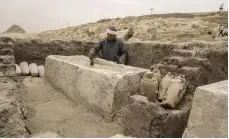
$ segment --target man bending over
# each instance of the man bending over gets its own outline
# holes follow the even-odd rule
[[[117,33],[117,29],[114,27],[112,26],[107,29],[107,37],[99,42],[96,46],[91,49],[89,53],[89,58],[92,59],[100,52],[101,52],[101,58],[106,60],[116,62],[120,64],[127,64],[128,53],[127,52],[124,46],[124,45],[123,41],[117,38],[116,37]]]

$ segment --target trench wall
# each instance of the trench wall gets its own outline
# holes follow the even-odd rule
[[[171,65],[171,63],[167,63],[166,59],[170,59],[171,61],[175,61],[172,66],[178,66],[177,69],[175,67],[175,71],[179,71],[180,67],[182,69],[182,66],[195,67],[201,68],[202,73],[204,76],[197,81],[193,79],[196,75],[192,77],[189,77],[189,79],[196,83],[194,87],[219,81],[227,79],[228,73],[228,59],[227,44],[211,45],[198,43],[184,44],[174,44],[152,43],[148,43],[139,42],[135,43],[125,43],[126,47],[129,53],[129,64],[127,65],[143,68],[149,69],[154,64],[161,63],[166,66]],[[69,41],[54,40],[48,41],[37,39],[25,39],[21,40],[12,40],[14,47],[14,55],[17,63],[24,61],[30,63],[34,62],[39,65],[41,64],[44,65],[45,59],[48,55],[62,55],[66,56],[73,55],[88,55],[90,48],[94,46],[97,42],[82,42],[73,40]],[[189,56],[189,53],[183,53],[182,51],[194,51],[197,54],[193,56],[194,60],[190,59],[186,59],[186,61],[180,61],[184,63],[183,65],[174,59],[173,60],[174,56],[180,58],[180,56],[184,57],[184,58]],[[182,71],[179,73],[187,74],[187,71]],[[177,53],[177,49],[183,50]],[[214,49],[218,47],[221,49]],[[169,70],[174,70],[170,68]],[[197,60],[194,58],[198,58]]]
[[[15,57],[17,63],[20,63],[22,61],[35,62],[38,64],[44,64],[45,62],[45,58],[49,55],[66,55],[64,56],[73,55],[88,55],[89,50],[97,43],[95,42],[87,42],[73,41],[75,40],[69,41],[61,41],[59,40],[47,41],[36,39],[32,39],[34,40],[16,40],[14,41]],[[156,63],[158,62],[170,52],[175,46],[173,45],[156,44],[138,43],[128,43],[130,44],[126,44],[126,46],[129,52],[130,57],[129,58],[129,65],[137,67],[145,68],[149,69],[152,64],[152,63]]]

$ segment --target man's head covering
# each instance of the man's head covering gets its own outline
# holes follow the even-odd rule
[[[112,26],[107,29],[107,34],[116,35],[117,35],[117,29],[114,27]]]

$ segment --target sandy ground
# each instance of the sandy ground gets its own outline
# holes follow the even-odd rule
[[[190,14],[188,18],[183,18],[184,14],[179,15],[175,13],[167,15],[148,15],[133,17],[128,17],[117,19],[102,19],[98,22],[79,25],[77,26],[73,26],[56,30],[50,30],[42,32],[38,34],[39,37],[45,39],[53,39],[70,40],[72,39],[88,41],[96,41],[102,39],[106,37],[106,33],[107,28],[111,25],[116,27],[118,31],[116,36],[123,39],[126,33],[127,35],[128,29],[132,28],[133,30],[132,38],[129,39],[128,42],[137,41],[154,41],[174,43],[186,42],[194,40],[211,41],[218,41],[222,38],[212,39],[212,36],[217,36],[219,27],[221,24],[228,25],[227,18],[227,12],[221,13],[221,14],[215,12],[211,13],[204,13],[200,16],[201,15]],[[211,33],[211,35],[208,34]]]
[[[112,123],[107,123],[99,116],[89,111],[83,106],[74,103],[65,98],[63,94],[59,92],[54,89],[42,78],[26,77],[23,82],[26,92],[24,97],[24,102],[28,109],[27,121],[27,125],[32,134],[37,134],[40,132],[49,131],[59,133],[62,137],[66,137],[70,138],[73,137],[77,138],[84,137],[110,137],[122,132],[121,128],[118,124]]]

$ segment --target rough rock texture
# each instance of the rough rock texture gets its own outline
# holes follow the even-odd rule
[[[228,81],[226,80],[227,81],[223,81],[208,85],[198,87],[195,92],[192,107],[189,118],[187,130],[184,133],[183,137],[190,138],[196,137],[199,138],[227,138],[228,136]]]
[[[18,94],[20,94],[21,93],[17,83],[13,76],[16,75],[16,68],[13,53],[13,47],[11,39],[7,38],[0,38],[0,137],[9,138],[14,138],[19,137],[21,138],[28,137],[28,134],[25,128],[25,123],[22,111],[22,107],[20,103],[21,100]]]
[[[130,99],[129,106],[127,112],[125,120],[125,135],[131,135],[135,137],[144,138],[149,138],[164,137],[168,138],[175,137],[181,137],[184,130],[186,126],[189,113],[189,109],[184,107],[182,109],[176,110],[166,110],[161,107],[157,104],[145,100],[143,96],[135,95],[134,95],[130,97]]]
[[[15,55],[16,63],[19,63],[23,61],[27,61],[29,63],[35,63],[38,65],[44,65],[45,63],[45,58],[49,55],[63,55],[67,56],[76,55],[88,55],[88,53],[90,49],[96,43],[92,42],[82,42],[73,40],[71,41],[62,41],[58,40],[52,41],[48,41],[37,39],[26,39],[22,40],[20,39],[14,41],[15,51]]]
[[[109,137],[112,138],[131,138],[133,137],[127,136],[126,136],[119,134],[114,135],[116,136]]]
[[[37,134],[31,135],[31,138],[58,138],[62,137],[58,134],[54,132],[48,131],[44,132],[42,132]]]
[[[17,86],[17,82],[14,81],[14,80],[7,78],[0,78],[0,123],[0,137],[9,138],[19,138],[17,137],[23,138],[28,137],[28,134],[25,128],[25,123],[23,115],[21,109],[22,107],[20,103],[20,97],[18,96],[19,90],[19,89]]]
[[[20,27],[21,26],[15,25],[13,25],[3,33],[26,33],[25,30]]]
[[[45,69],[46,67],[45,77],[54,87],[60,90],[70,99],[76,102],[82,102],[92,110],[102,115],[105,115],[105,118],[111,118],[121,109],[127,104],[128,104],[129,96],[135,94],[139,94],[139,86],[141,78],[146,71],[148,70],[117,64],[113,62],[109,62],[101,59],[95,59],[95,64],[92,68],[89,63],[89,58],[84,56],[49,56],[46,58]]]
[[[215,41],[223,39],[218,37],[213,40],[211,36],[207,33],[212,31],[212,34],[217,34],[219,25],[223,24],[227,25],[227,18],[228,20],[227,12],[219,13],[214,12],[210,13],[203,13],[202,15],[193,13],[191,14],[178,13],[164,14],[160,14],[146,15],[134,17],[134,16],[122,18],[110,19],[103,19],[95,23],[84,24],[82,25],[69,27],[57,30],[44,31],[37,36],[46,39],[64,39],[66,40],[73,39],[94,41],[106,37],[106,29],[111,25],[115,26],[118,30],[118,37],[126,39],[123,37],[125,33],[128,29],[132,28],[134,29],[133,38],[138,39],[142,41],[146,41],[150,40],[150,41],[173,42],[184,42],[189,41],[194,39],[199,40],[208,40]]]
[[[16,73],[16,66],[13,64],[15,64],[14,51],[14,46],[10,38],[0,38],[0,78],[3,77],[14,76]]]

